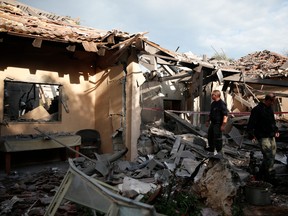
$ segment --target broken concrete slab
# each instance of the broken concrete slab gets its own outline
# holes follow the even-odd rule
[[[238,189],[240,185],[240,179],[234,175],[232,170],[224,162],[220,160],[210,160],[208,164],[208,168],[204,171],[203,175],[195,184],[194,189],[199,193],[202,198],[205,198],[205,203],[212,208],[218,210],[226,215],[232,215],[231,209],[232,211],[233,198],[231,197],[235,197]]]

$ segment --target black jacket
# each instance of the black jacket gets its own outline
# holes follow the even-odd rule
[[[213,101],[211,104],[211,108],[209,116],[211,123],[216,124],[222,124],[224,115],[225,116],[228,116],[228,112],[226,103],[222,100],[221,99],[217,101]]]
[[[274,137],[276,132],[278,132],[278,128],[276,125],[274,114],[272,107],[270,107],[266,106],[263,102],[261,102],[251,110],[251,113],[247,127],[247,131],[250,136],[254,136],[258,139],[265,138],[270,138]]]

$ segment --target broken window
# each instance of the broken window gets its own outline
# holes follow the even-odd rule
[[[3,117],[4,121],[11,121],[24,122],[28,121],[47,122],[60,121],[61,119],[60,101],[61,85],[57,84],[30,83],[25,82],[5,80],[4,83],[4,113]]]

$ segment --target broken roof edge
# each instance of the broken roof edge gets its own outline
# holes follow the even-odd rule
[[[74,19],[68,16],[62,16],[36,8],[33,7],[17,1],[15,0],[1,0],[0,2],[0,6],[3,6],[3,3],[12,5],[19,9],[18,12],[21,12],[27,14],[25,15],[40,17],[45,18],[50,20],[54,20],[61,21],[71,24],[76,24],[80,21],[78,19]]]
[[[48,16],[41,16],[34,13],[27,12],[28,8],[29,9],[33,7],[20,3],[16,1],[0,0],[0,32],[11,33],[23,37],[37,37],[46,40],[61,42],[67,43],[68,42],[81,44],[83,41],[94,42],[103,42],[104,45],[107,45],[102,41],[106,40],[110,41],[106,44],[112,45],[117,44],[118,41],[124,41],[134,36],[135,34],[131,34],[123,31],[112,29],[114,30],[103,30],[90,27],[82,26],[75,22],[66,22],[62,20],[70,17],[63,17],[48,13],[37,9],[32,8],[38,11],[39,14],[45,14]],[[112,35],[117,39],[108,39],[106,39]]]
[[[255,84],[266,85],[275,86],[284,87],[288,87],[288,83],[287,80],[271,79],[253,78],[248,77],[244,77],[245,75],[243,77],[243,73],[237,73],[239,74],[234,74],[230,76],[223,78],[224,81],[232,82],[247,83]]]
[[[38,39],[36,40],[50,41],[67,44],[67,49],[72,52],[75,52],[75,45],[79,45],[87,52],[94,52],[101,56],[105,55],[105,50],[116,50],[117,55],[121,54],[129,46],[134,46],[141,51],[146,51],[149,55],[154,55],[159,59],[172,62],[176,66],[184,66],[193,69],[199,66],[211,70],[217,69],[217,65],[207,62],[193,56],[184,53],[180,53],[166,49],[155,43],[149,40],[144,35],[149,32],[140,32],[131,34],[126,32],[114,29],[109,31],[97,29],[90,27],[81,26],[76,23],[67,22],[63,22],[61,16],[54,17],[56,15],[45,12],[13,0],[0,0],[0,32],[20,37]],[[138,46],[138,41],[142,41],[142,46]],[[146,43],[149,47],[145,47]],[[49,17],[45,15],[50,14]],[[43,16],[40,16],[41,12]]]
[[[215,65],[211,64],[211,63],[200,60],[197,58],[192,58],[187,56],[187,55],[169,50],[162,47],[160,45],[148,40],[149,39],[143,39],[143,42],[146,43],[151,46],[158,50],[158,52],[151,53],[146,49],[144,48],[145,50],[148,54],[156,56],[160,58],[171,60],[176,62],[178,66],[182,64],[187,67],[187,64],[193,65],[192,66],[191,70],[192,69],[200,65],[203,67],[211,69],[215,69],[216,68]],[[158,53],[159,51],[167,55],[167,56],[162,55],[162,56]]]

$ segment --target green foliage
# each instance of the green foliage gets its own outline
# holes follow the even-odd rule
[[[193,184],[193,180],[186,181],[182,179],[176,177],[175,173],[171,173],[173,174],[169,178],[169,184],[162,188],[161,192],[153,203],[155,208],[158,213],[164,214],[168,216],[175,216],[179,215],[184,216],[201,216],[202,205],[197,196],[191,191],[191,187],[190,183]]]
[[[234,199],[232,207],[232,216],[244,216],[243,207],[243,202],[241,202],[242,197],[243,195],[240,189],[239,191],[238,189],[237,194]]]
[[[172,196],[165,196],[165,194],[159,198],[158,199],[154,205],[155,208],[158,213],[164,214],[170,216],[182,215],[191,216],[200,216],[201,214],[200,202],[199,202],[197,197],[192,193],[180,191],[178,192],[174,192],[173,194],[169,194]]]

